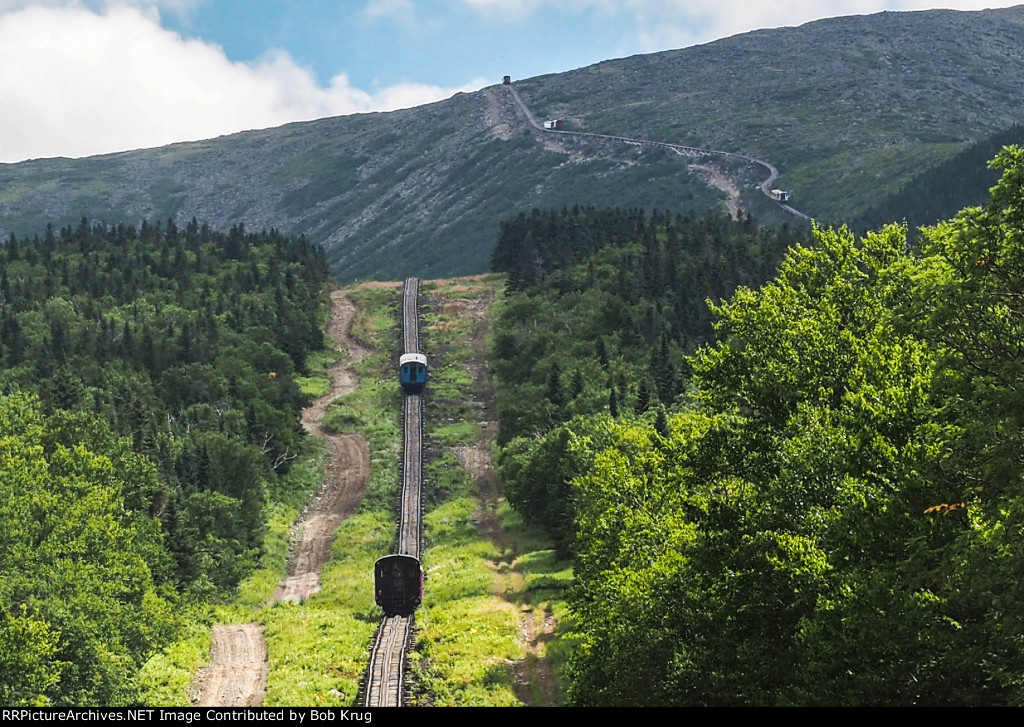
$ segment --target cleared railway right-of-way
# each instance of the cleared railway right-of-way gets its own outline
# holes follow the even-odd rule
[[[411,645],[414,626],[414,616],[389,616],[382,620],[375,639],[362,693],[362,706],[403,706],[405,695],[404,683],[406,654]],[[422,532],[421,520],[422,486],[422,437],[423,407],[421,394],[405,394],[404,399],[404,448],[402,475],[402,488],[396,553],[420,559]],[[406,353],[419,353],[418,309],[419,279],[406,279],[403,294],[403,340]]]

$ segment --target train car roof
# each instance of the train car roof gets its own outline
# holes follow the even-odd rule
[[[420,561],[415,556],[400,554],[392,554],[379,558],[375,563],[375,567],[377,564],[395,561],[410,562],[419,565]]]
[[[410,362],[417,363],[427,364],[427,359],[424,353],[405,353],[400,356],[400,366]]]

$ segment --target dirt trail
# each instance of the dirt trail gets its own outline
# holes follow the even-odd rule
[[[546,658],[546,643],[553,638],[556,625],[553,613],[549,607],[539,610],[525,607],[520,618],[520,634],[527,648],[526,658],[516,663],[517,687],[517,695],[526,706],[557,706],[556,690],[551,668]]]
[[[689,168],[699,170],[707,173],[709,183],[727,195],[726,203],[729,210],[730,216],[734,219],[738,219],[741,213],[740,200],[740,191],[734,182],[720,170],[712,166],[695,164],[691,163]]]
[[[511,139],[513,126],[502,107],[502,103],[493,88],[484,88],[483,95],[487,105],[484,115],[484,123],[495,137],[501,140]]]
[[[321,570],[329,558],[335,530],[342,520],[352,514],[361,500],[370,471],[370,458],[366,441],[359,435],[325,435],[321,426],[327,406],[335,398],[354,391],[358,386],[358,378],[352,367],[372,352],[348,335],[357,310],[343,290],[331,293],[332,313],[327,332],[345,354],[344,359],[330,367],[331,391],[302,412],[302,425],[313,436],[324,436],[329,452],[325,481],[307,509],[307,515],[296,527],[286,578],[280,583],[274,601],[300,601],[319,590]],[[261,627],[256,624],[214,626],[212,637],[211,664],[200,671],[193,689],[193,702],[200,706],[225,707],[260,706],[263,701],[268,668],[266,649]]]
[[[196,706],[219,707],[257,707],[261,705],[264,697],[267,672],[266,650],[261,627],[255,624],[215,626],[212,633],[211,664],[202,670],[197,680],[195,702]]]
[[[493,466],[491,452],[498,433],[493,385],[487,360],[485,338],[489,327],[485,313],[491,298],[442,299],[442,313],[472,320],[477,324],[472,345],[473,354],[467,364],[474,383],[469,404],[475,413],[482,435],[474,445],[452,448],[461,464],[470,474],[477,486],[480,499],[474,522],[477,532],[492,541],[499,548],[500,560],[491,564],[501,584],[497,591],[505,598],[510,591],[521,592],[525,576],[516,568],[517,542],[501,528],[497,512],[504,499],[500,480]],[[552,670],[545,656],[545,644],[552,638],[556,624],[550,609],[537,610],[528,604],[521,607],[519,626],[525,657],[514,664],[516,679],[516,696],[527,706],[557,706],[555,682]]]
[[[329,558],[335,530],[342,521],[353,513],[361,500],[370,472],[369,449],[364,438],[358,435],[330,435],[323,432],[321,425],[327,406],[337,397],[356,391],[359,381],[352,367],[372,352],[348,335],[357,310],[343,289],[332,293],[332,314],[327,333],[347,355],[328,370],[332,385],[329,393],[317,399],[302,415],[302,423],[307,432],[315,436],[324,436],[329,452],[325,481],[304,518],[295,529],[301,534],[293,543],[286,576],[275,594],[275,600],[299,602],[320,589],[320,573]]]

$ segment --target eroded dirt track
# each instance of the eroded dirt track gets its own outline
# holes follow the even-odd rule
[[[320,573],[329,558],[335,530],[343,520],[353,514],[361,500],[370,471],[369,451],[365,439],[358,435],[326,436],[330,459],[327,468],[327,482],[318,494],[316,504],[312,511],[298,526],[301,535],[293,546],[286,577],[279,586],[275,596],[276,601],[298,601],[318,591],[320,587]]]
[[[324,434],[321,425],[327,406],[338,397],[355,391],[359,382],[353,367],[372,352],[350,336],[350,331],[357,309],[344,290],[332,292],[332,314],[327,333],[347,355],[329,369],[331,391],[314,402],[302,415],[303,427],[312,435],[325,437],[328,453],[325,481],[306,516],[297,526],[286,576],[274,596],[277,601],[298,601],[318,591],[320,587],[320,573],[329,558],[335,530],[343,520],[353,514],[362,498],[370,471],[370,460],[367,442],[360,435],[340,435]]]
[[[220,707],[255,707],[261,705],[264,697],[267,672],[266,649],[261,627],[256,624],[244,624],[228,626],[215,626],[212,633],[211,662],[201,673],[197,681],[197,706]]]
[[[361,500],[370,471],[369,451],[366,441],[359,435],[325,435],[321,426],[327,407],[335,398],[355,391],[359,382],[352,366],[370,354],[370,350],[351,337],[349,331],[358,310],[343,290],[331,294],[332,313],[327,332],[344,353],[344,358],[330,368],[331,391],[302,412],[302,425],[312,435],[325,437],[328,453],[325,480],[302,521],[296,525],[286,578],[280,583],[274,601],[298,601],[319,590],[321,571],[329,558],[335,530],[341,521],[353,513]],[[266,648],[261,628],[257,623],[214,627],[212,636],[211,663],[197,675],[193,701],[200,706],[223,707],[260,706],[264,698],[268,666]]]
[[[370,350],[351,337],[350,330],[357,311],[356,307],[343,289],[331,293],[332,313],[327,329],[328,335],[346,355],[327,371],[332,383],[330,392],[314,401],[312,405],[302,412],[302,424],[308,433],[319,436],[323,434],[320,426],[329,403],[340,396],[354,392],[358,387],[359,381],[353,367],[369,355]]]

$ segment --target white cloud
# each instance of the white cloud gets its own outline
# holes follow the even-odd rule
[[[487,84],[480,78],[458,89],[416,84],[400,84],[369,93],[352,86],[345,74],[336,75],[325,88],[283,51],[272,52],[254,63],[231,62],[218,46],[182,37],[161,27],[153,2],[115,3],[98,13],[79,4],[59,6],[36,5],[0,15],[0,44],[4,60],[0,65],[0,97],[4,102],[0,125],[0,163],[49,156],[81,156],[162,145],[176,141],[201,139],[251,128],[265,128],[293,121],[360,112],[402,108],[444,98],[459,90],[472,90]]]
[[[687,46],[758,29],[794,26],[829,17],[878,13],[884,10],[897,11],[925,10],[937,6],[957,10],[978,10],[995,7],[1007,7],[1020,1],[1000,2],[992,0],[949,0],[937,3],[933,0],[793,0],[785,3],[744,0],[576,0],[580,2],[592,2],[604,12],[627,17],[634,27],[634,41],[640,50],[650,51]]]
[[[569,10],[581,13],[590,12],[607,21],[618,24],[629,38],[624,38],[623,46],[628,52],[649,51],[683,47],[757,29],[799,25],[814,20],[845,15],[876,13],[885,10],[922,10],[938,6],[958,10],[979,10],[1016,4],[1020,0],[948,0],[938,3],[934,0],[790,0],[786,3],[768,0],[456,0],[486,16],[522,21],[531,16],[541,17],[547,9]]]

